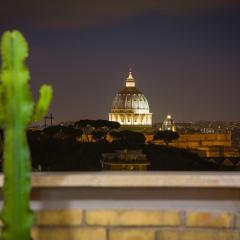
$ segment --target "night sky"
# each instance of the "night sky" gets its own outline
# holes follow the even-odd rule
[[[137,0],[128,1],[124,0],[93,0],[83,1],[79,0],[29,1],[1,1],[0,14],[0,34],[5,30],[18,29],[22,31],[30,45],[30,56],[28,60],[32,78],[31,86],[36,97],[40,85],[44,83],[52,84],[54,88],[54,97],[51,110],[55,117],[57,122],[68,120],[108,118],[112,100],[117,91],[123,87],[130,67],[133,72],[137,86],[147,97],[153,117],[154,122],[162,121],[166,114],[172,114],[176,121],[207,120],[219,120],[236,121],[240,119],[240,1],[228,0],[175,1]]]

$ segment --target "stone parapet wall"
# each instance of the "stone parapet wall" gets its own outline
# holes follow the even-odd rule
[[[240,218],[238,213],[230,212],[223,212],[207,211],[203,212],[195,211],[149,210],[95,210],[73,209],[57,209],[53,210],[43,210],[36,212],[36,225],[32,231],[33,240],[123,240],[240,240]]]
[[[31,208],[36,212],[35,224],[32,230],[32,240],[240,240],[240,175],[234,172],[131,172],[88,172],[84,173],[37,173],[32,176]],[[0,188],[3,182],[3,176],[0,174]],[[0,205],[3,203],[0,190]]]

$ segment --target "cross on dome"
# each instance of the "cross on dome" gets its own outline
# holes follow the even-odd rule
[[[130,69],[128,79],[134,79],[132,75],[132,73]]]

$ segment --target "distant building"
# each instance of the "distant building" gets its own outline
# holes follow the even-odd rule
[[[131,72],[129,72],[129,76],[126,80],[125,86],[122,90],[118,92],[113,100],[112,105],[111,111],[109,114],[109,121],[115,121],[119,122],[122,126],[152,126],[152,113],[150,113],[148,101],[142,92],[138,90],[135,86],[135,80],[133,77]]]
[[[165,131],[174,131],[174,132],[176,131],[176,127],[173,119],[171,115],[167,115],[167,116],[163,122],[162,127],[160,130]]]
[[[146,155],[142,153],[142,150],[130,150],[124,149],[126,150],[118,150],[113,153],[103,153],[101,162],[103,171],[104,170],[127,170],[131,171],[142,170],[148,170],[149,165],[150,167],[150,162],[147,160]]]
[[[232,146],[231,133],[219,134],[221,133],[215,134],[217,133],[196,133],[194,134],[180,134],[178,139],[171,142],[169,145],[175,147],[189,149],[194,152],[198,153],[201,157],[240,157],[239,151],[235,148]],[[147,134],[149,135],[145,135],[146,139],[146,142],[150,142],[154,139],[152,134]],[[154,140],[155,144],[164,145],[164,142],[161,140]]]

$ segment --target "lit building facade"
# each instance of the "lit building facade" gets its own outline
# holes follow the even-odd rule
[[[152,126],[152,113],[150,113],[148,101],[142,92],[138,90],[135,86],[135,80],[133,77],[131,72],[129,72],[129,76],[126,80],[125,86],[122,90],[118,92],[113,100],[112,105],[111,111],[109,114],[109,121],[114,121],[118,122],[122,125],[129,126]]]

